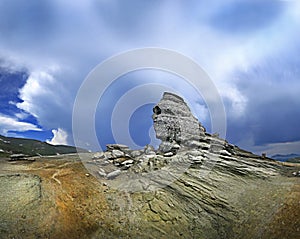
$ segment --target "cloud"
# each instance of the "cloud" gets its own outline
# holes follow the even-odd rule
[[[22,102],[15,104],[18,108],[30,113],[36,117],[38,117],[39,113],[37,108],[35,106],[35,102],[38,98],[42,98],[46,97],[46,98],[55,100],[55,98],[52,94],[52,92],[47,90],[47,86],[52,83],[53,83],[54,80],[52,76],[46,72],[41,71],[39,72],[32,72],[29,76],[25,85],[21,88],[20,92],[19,97],[22,101]]]
[[[51,140],[47,140],[46,142],[53,145],[67,145],[68,143],[68,139],[67,141],[68,136],[67,132],[60,128],[56,129],[58,130],[53,129],[52,131],[53,135],[53,138]]]
[[[21,113],[15,113],[15,117],[16,117],[20,120],[24,120],[28,118],[29,116],[30,118],[30,114],[23,112],[19,112]]]
[[[247,100],[247,106],[245,114],[241,117],[234,119],[230,114],[228,123],[229,141],[242,145],[250,150],[258,150],[263,151],[262,145],[266,150],[270,150],[269,147],[271,145],[274,152],[276,151],[275,147],[277,146],[283,151],[283,145],[292,150],[291,144],[299,146],[300,134],[299,117],[300,119],[300,101],[299,96],[300,92],[299,71],[300,61],[296,55],[299,50],[299,46],[294,46],[287,52],[267,58],[253,66],[246,71],[236,72],[235,77],[240,79],[237,83],[240,92]]]
[[[260,1],[262,0],[240,0],[228,4],[218,11],[217,14],[213,15],[211,21],[212,25],[222,31],[225,31],[231,34],[240,34],[249,33],[260,30],[264,28],[273,23],[278,17],[285,9],[284,3],[280,1],[268,0]]]
[[[25,122],[21,122],[17,119],[6,115],[0,114],[0,133],[4,135],[8,135],[9,133],[9,131],[25,132],[26,131],[32,130],[36,131],[40,131],[42,130],[35,125],[30,123]]]
[[[258,146],[255,148],[257,152],[258,150],[262,153],[265,152],[270,156],[277,154],[286,154],[295,153],[299,154],[300,152],[300,141],[296,141],[292,142],[276,143],[274,143],[265,145],[261,147]]]
[[[288,142],[290,141],[279,143],[271,143],[262,145],[258,145],[254,146],[253,143],[254,142],[245,141],[243,142],[242,142],[240,146],[243,147],[243,146],[248,148],[248,150],[257,154],[258,155],[262,155],[262,153],[266,153],[269,157],[276,154],[289,154],[291,153],[300,154],[300,141],[294,141]]]
[[[72,83],[68,80],[63,81],[65,82],[60,82],[62,79],[60,75],[60,71],[56,69],[48,69],[46,70],[34,71],[30,74],[24,87],[19,90],[19,98],[23,101],[16,104],[18,108],[36,117],[39,124],[43,126],[45,129],[49,129],[59,127],[65,127],[69,130],[71,128],[70,124],[71,120],[72,100],[70,96],[73,92],[68,85]]]
[[[225,102],[228,117],[230,139],[238,143],[242,137],[254,137],[255,144],[275,143],[271,139],[281,140],[270,133],[277,124],[284,124],[290,129],[295,126],[293,119],[298,117],[297,108],[298,101],[287,92],[295,92],[298,86],[294,81],[290,84],[280,84],[280,90],[287,93],[282,94],[274,88],[277,71],[289,69],[288,57],[297,58],[296,54],[291,53],[298,43],[300,26],[299,13],[299,1],[282,2],[278,1],[249,1],[233,0],[225,1],[213,0],[209,2],[193,0],[188,3],[177,1],[138,1],[98,1],[90,0],[82,2],[66,1],[11,1],[5,0],[0,3],[0,53],[1,65],[9,65],[28,70],[28,78],[25,85],[18,85],[21,102],[17,102],[18,109],[35,116],[39,124],[46,129],[61,128],[71,136],[72,132],[71,126],[73,102],[81,83],[92,69],[103,60],[119,52],[139,47],[152,46],[174,49],[192,58],[200,64],[212,78]],[[208,113],[199,96],[183,85],[176,79],[173,84],[195,109],[201,121],[208,122]],[[112,107],[118,97],[122,96],[123,89],[128,89],[131,83],[124,81],[111,90],[105,101],[107,108]],[[274,61],[267,64],[256,73],[256,66],[272,58],[280,59],[284,54],[285,58],[279,65]],[[150,75],[146,81],[138,81],[141,83],[154,81],[168,84],[168,79]],[[278,135],[285,135],[282,140],[298,140],[289,129],[286,133],[278,130]],[[278,116],[278,112],[270,110],[274,104],[281,105],[280,112],[289,115],[289,119]],[[274,125],[263,118],[266,113],[276,119]],[[257,121],[261,123],[260,127],[269,130],[255,130]],[[148,72],[144,72],[139,79],[147,78]],[[299,69],[300,62],[294,62],[295,67]],[[270,81],[260,77],[264,73]],[[293,77],[298,77],[300,73],[293,72]],[[286,82],[292,82],[290,78],[286,76]],[[263,138],[264,134],[271,136]]]

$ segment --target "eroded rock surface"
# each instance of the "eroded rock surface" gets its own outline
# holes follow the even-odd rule
[[[110,144],[105,152],[80,154],[80,158],[76,155],[36,158],[36,161],[24,162],[11,162],[0,160],[0,238],[181,238],[197,238],[214,239],[241,238],[246,239],[299,238],[300,224],[300,178],[294,174],[300,170],[300,165],[276,162],[265,157],[261,157],[241,149],[214,135],[208,134],[197,120],[192,115],[188,107],[180,97],[167,92],[154,110],[155,131],[163,143],[157,152],[150,144],[139,150],[131,150],[127,146]]]
[[[293,238],[297,238],[300,227],[300,209],[299,205],[300,189],[299,177],[293,177],[293,172],[300,170],[298,166],[265,160],[249,155],[245,156],[246,152],[235,149],[236,155],[228,156],[195,149],[181,152],[169,157],[143,153],[136,158],[131,158],[129,169],[115,164],[113,160],[105,159],[109,152],[104,152],[102,159],[93,159],[93,154],[85,154],[87,171],[78,157],[69,155],[37,159],[32,163],[19,162],[15,164],[5,161],[0,163],[1,180],[0,185],[0,217],[0,238],[35,238],[225,238]],[[189,166],[180,172],[176,166],[186,166],[187,162]],[[100,170],[105,176],[99,175]]]
[[[171,151],[175,151],[179,149],[179,146],[190,146],[191,142],[196,141],[200,141],[205,135],[205,129],[199,122],[192,114],[189,108],[182,98],[176,95],[171,93],[165,92],[161,100],[153,109],[154,115],[153,113],[154,128],[156,133],[156,137],[162,141],[162,142],[158,150],[164,153]]]
[[[23,174],[16,173],[12,174],[1,174],[0,177],[0,231],[0,237],[4,234],[8,239],[10,235],[11,238],[25,230],[26,225],[21,225],[26,221],[30,221],[34,224],[37,224],[39,221],[35,213],[29,213],[27,212],[38,210],[40,200],[42,195],[41,188],[41,179],[39,176],[30,174]],[[34,235],[34,231],[31,231],[32,235]]]

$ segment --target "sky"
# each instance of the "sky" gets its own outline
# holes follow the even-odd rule
[[[173,50],[192,59],[203,68],[215,85],[225,106],[227,128],[226,138],[229,142],[256,153],[279,154],[300,153],[300,61],[299,57],[300,45],[300,0],[193,0],[187,1],[165,0],[88,0],[84,1],[34,0],[0,0],[0,135],[16,137],[34,138],[53,144],[74,144],[72,125],[72,115],[75,99],[81,85],[92,70],[100,63],[117,54],[134,49],[146,47],[155,47]],[[99,100],[95,117],[95,126],[97,137],[102,148],[108,143],[131,143],[118,141],[114,133],[125,134],[121,127],[126,128],[135,145],[142,146],[150,142],[156,146],[160,142],[155,140],[151,120],[153,101],[147,102],[146,96],[152,96],[158,101],[166,89],[179,94],[187,101],[193,112],[210,133],[211,127],[210,111],[201,95],[183,79],[173,74],[153,69],[144,69],[122,75],[109,86]],[[135,90],[144,91],[144,96],[136,97],[139,107],[129,114],[129,120],[121,117],[112,120],[115,107],[124,97]],[[85,147],[94,150],[100,150],[86,143]],[[122,110],[133,111],[125,105]]]

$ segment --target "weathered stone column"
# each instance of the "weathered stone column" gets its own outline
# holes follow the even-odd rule
[[[152,117],[154,122],[154,128],[156,133],[156,137],[163,141],[159,147],[159,151],[163,153],[170,152],[176,152],[179,148],[184,147],[190,147],[194,141],[200,141],[200,139],[205,137],[205,129],[193,115],[190,110],[188,106],[184,100],[180,97],[172,93],[165,92],[161,100],[153,109],[154,113]]]

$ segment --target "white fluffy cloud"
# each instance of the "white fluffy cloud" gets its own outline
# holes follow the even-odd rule
[[[56,129],[58,130],[54,129],[52,130],[53,136],[54,137],[50,140],[47,140],[46,142],[53,145],[67,145],[68,143],[68,139],[67,141],[68,136],[67,132],[60,128]]]
[[[31,130],[37,131],[41,131],[42,130],[35,125],[30,123],[25,122],[21,122],[16,118],[0,114],[0,134],[7,135],[9,131],[23,132]]]
[[[36,103],[37,100],[38,102],[39,97],[47,97],[50,99],[55,97],[51,97],[52,92],[48,90],[45,86],[50,83],[51,84],[54,80],[52,76],[49,73],[41,71],[39,72],[32,72],[27,80],[26,84],[24,86],[20,91],[20,95],[19,96],[22,101],[21,103],[17,103],[16,105],[18,108],[30,113],[34,116],[38,118],[39,114],[39,109],[35,107]]]

